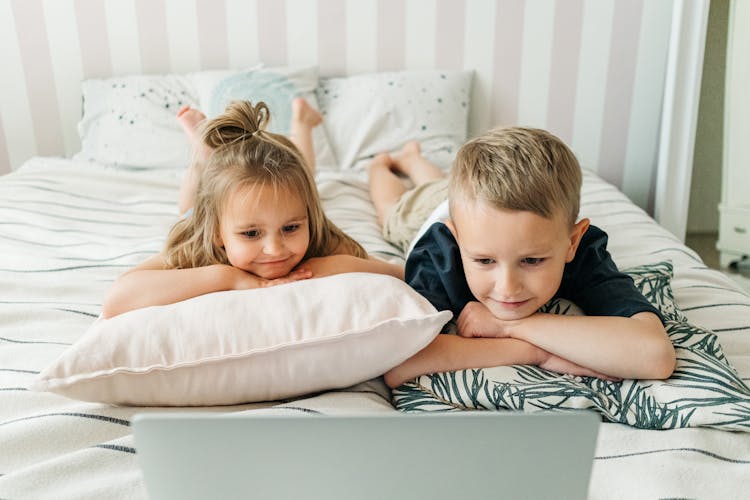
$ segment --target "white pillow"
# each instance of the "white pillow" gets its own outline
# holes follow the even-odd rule
[[[106,79],[89,79],[82,82],[83,108],[83,117],[77,125],[82,144],[81,151],[73,157],[77,160],[92,161],[113,166],[137,168],[161,168],[165,169],[184,168],[189,164],[191,152],[189,141],[176,119],[176,113],[182,105],[197,106],[197,101],[190,79],[180,75],[133,75]]]
[[[319,109],[315,91],[318,85],[318,67],[264,67],[260,65],[241,71],[206,71],[189,74],[197,94],[200,109],[210,118],[222,113],[228,104],[233,100],[265,101],[271,112],[271,120],[268,129],[273,132],[285,135],[289,135],[291,116],[291,100],[298,96],[305,98],[312,107]],[[324,126],[318,126],[313,129],[313,140],[317,167],[323,169],[338,169],[337,161],[331,147]]]
[[[472,77],[473,73],[468,71],[410,70],[359,75],[349,77],[322,79],[316,91],[331,145],[342,169],[361,169],[377,153],[399,150],[408,140],[419,140],[426,158],[445,170],[449,168],[457,150],[466,139]]]
[[[449,311],[437,312],[429,302],[402,281],[389,276],[365,273],[349,273],[262,289],[212,293],[174,304],[140,309],[105,320],[97,320],[87,332],[57,360],[39,375],[30,389],[54,392],[71,398],[125,405],[172,406],[196,406],[225,405],[281,399],[316,391],[349,386],[380,375],[402,362],[431,342],[451,316]]]
[[[292,97],[303,96],[317,110],[318,104],[314,90],[318,84],[317,67],[291,68],[284,67],[266,68],[259,65],[242,71],[230,70],[207,71],[184,74],[150,75],[134,75],[104,79],[90,79],[82,82],[83,116],[78,125],[82,146],[81,151],[73,156],[75,160],[92,161],[111,166],[142,169],[184,169],[189,165],[191,157],[190,144],[175,116],[181,106],[188,105],[198,108],[210,118],[222,112],[231,100],[264,100],[271,110],[272,120],[269,125],[270,130],[287,135],[289,130]],[[337,169],[337,162],[323,126],[319,126],[312,130],[318,168]]]

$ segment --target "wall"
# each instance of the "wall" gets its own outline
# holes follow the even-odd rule
[[[73,155],[80,147],[75,125],[81,113],[80,81],[87,78],[134,73],[163,73],[227,67],[238,68],[262,61],[270,65],[319,64],[323,76],[412,68],[474,69],[476,74],[471,113],[471,129],[474,134],[496,124],[519,124],[548,128],[569,143],[583,164],[622,189],[641,207],[652,208],[665,72],[673,1],[613,0],[168,0],[0,0],[0,146],[0,173],[16,168],[32,155]]]
[[[696,233],[717,232],[719,225],[718,206],[721,195],[721,186],[723,147],[725,76],[729,6],[730,0],[712,0],[710,5],[699,109],[688,218],[688,232]]]

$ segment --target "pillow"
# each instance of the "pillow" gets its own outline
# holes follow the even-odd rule
[[[200,108],[210,118],[222,113],[227,105],[234,100],[265,101],[271,112],[271,120],[268,127],[269,131],[289,136],[291,120],[291,101],[298,96],[305,98],[312,107],[319,109],[315,91],[318,85],[318,67],[269,67],[257,66],[243,71],[206,71],[194,73],[189,76],[195,88]],[[323,125],[313,128],[313,140],[317,167],[323,169],[337,169],[337,163]]]
[[[82,83],[83,115],[77,127],[81,140],[81,151],[74,155],[74,159],[94,162],[117,167],[168,169],[184,168],[189,164],[191,152],[190,143],[176,119],[177,112],[182,105],[196,106],[197,102],[191,82],[185,75],[134,75],[105,79],[87,79]]]
[[[431,342],[451,316],[451,312],[437,312],[431,304],[402,281],[389,276],[364,273],[349,273],[261,289],[212,293],[170,305],[150,307],[129,312],[107,320],[97,320],[80,339],[39,375],[30,389],[54,392],[71,398],[124,405],[174,406],[227,405],[286,398],[322,390],[349,386],[380,375],[403,361]]]
[[[318,84],[317,68],[264,68],[259,65],[242,71],[230,70],[207,71],[184,74],[152,75],[135,75],[105,79],[90,79],[82,82],[83,116],[78,125],[82,146],[81,151],[73,156],[75,160],[93,161],[111,166],[140,169],[183,169],[189,165],[191,158],[191,146],[176,117],[177,110],[184,105],[198,108],[209,117],[217,116],[231,100],[265,100],[271,111],[269,130],[287,135],[289,131],[292,97],[303,96],[316,110],[318,106],[314,91]],[[320,168],[336,168],[337,164],[323,126],[319,126],[312,130],[317,164]]]
[[[342,169],[362,169],[376,153],[399,150],[408,140],[420,141],[425,157],[445,170],[448,169],[457,150],[466,140],[472,78],[472,71],[409,70],[409,71],[375,73],[339,78],[322,79],[316,91],[331,145]]]
[[[639,289],[661,309],[666,321],[665,326],[677,352],[677,367],[669,380],[625,380],[621,382],[611,382],[591,377],[578,377],[558,374],[534,366],[522,365],[466,370],[428,375],[403,385],[394,391],[394,401],[398,409],[409,412],[472,410],[516,410],[528,412],[595,409],[607,420],[646,429],[666,429],[702,426],[731,430],[750,430],[750,390],[726,359],[714,333],[688,323],[673,301],[669,279],[672,273],[671,263],[664,262],[628,270]],[[560,302],[547,305],[546,312],[569,314],[575,310]]]

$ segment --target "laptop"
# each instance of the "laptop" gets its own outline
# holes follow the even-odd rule
[[[152,500],[193,499],[335,499],[500,499],[586,499],[600,417],[588,412],[537,414],[498,412],[464,412],[444,414],[383,414],[350,416],[290,415],[174,414],[136,414],[133,424],[137,460],[143,472],[147,492]]]

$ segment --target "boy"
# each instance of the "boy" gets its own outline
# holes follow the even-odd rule
[[[432,209],[448,189],[450,219],[430,225],[406,260],[406,281],[439,309],[453,311],[458,335],[439,335],[429,346],[384,375],[390,388],[427,373],[515,364],[532,364],[558,372],[614,379],[627,378],[661,379],[670,377],[676,362],[674,349],[663,327],[660,314],[636,289],[631,278],[618,271],[606,249],[607,235],[584,218],[577,222],[582,174],[575,156],[558,138],[544,130],[510,127],[494,129],[462,146],[453,164],[450,180],[442,179],[442,172],[425,161],[414,142],[406,146],[398,157],[377,156],[370,168],[371,195],[387,238],[404,246],[416,224],[409,216],[410,211],[422,214]],[[553,297],[566,298],[583,309],[587,316],[563,316],[536,312]],[[416,185],[415,190],[407,191],[394,171],[408,175]]]

